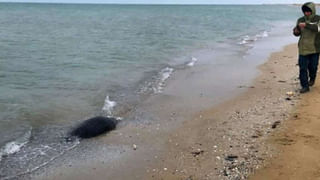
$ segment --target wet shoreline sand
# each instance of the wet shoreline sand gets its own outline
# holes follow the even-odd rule
[[[73,164],[66,168],[62,167],[33,178],[38,179],[88,179],[103,179],[107,177],[111,179],[195,179],[237,179],[246,178],[279,153],[277,148],[267,143],[268,138],[276,130],[281,128],[297,105],[301,97],[296,91],[299,87],[297,76],[298,70],[296,63],[296,43],[285,47],[283,51],[272,53],[268,61],[258,67],[261,72],[251,85],[245,84],[237,87],[243,90],[241,94],[214,107],[201,111],[181,124],[167,131],[158,129],[167,129],[173,124],[166,122],[158,126],[146,125],[134,127],[128,125],[106,137],[100,138],[99,143],[106,144],[110,142],[121,145],[121,154],[127,158],[118,161],[104,162],[108,159],[97,154],[96,160],[82,164]],[[293,90],[294,95],[289,97],[286,93]],[[171,114],[173,119],[183,113]],[[151,140],[152,144],[145,143]],[[102,164],[98,160],[104,160]],[[134,149],[133,144],[138,146]]]
[[[167,152],[162,158],[151,170],[144,179],[247,179],[250,174],[262,167],[264,163],[279,153],[279,149],[266,143],[268,138],[277,129],[281,128],[287,121],[292,111],[296,108],[301,96],[296,92],[299,87],[299,83],[297,78],[298,72],[298,68],[296,65],[296,43],[285,47],[283,51],[272,53],[268,61],[259,67],[261,73],[250,86],[239,86],[239,88],[246,88],[247,91],[239,96],[217,106],[197,114],[193,120],[184,122],[183,126],[171,134],[167,143]],[[293,90],[294,95],[289,97],[286,93]]]

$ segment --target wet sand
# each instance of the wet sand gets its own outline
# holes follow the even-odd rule
[[[128,122],[107,136],[103,136],[97,139],[94,144],[84,141],[82,145],[95,150],[86,155],[78,154],[76,158],[73,152],[65,153],[65,161],[61,161],[56,165],[36,174],[32,175],[32,179],[149,179],[179,179],[183,180],[208,179],[244,179],[261,167],[270,159],[279,152],[276,146],[270,145],[267,140],[277,129],[281,129],[301,98],[299,94],[295,92],[293,96],[286,95],[287,91],[296,91],[299,87],[297,76],[298,72],[297,61],[297,49],[295,44],[284,47],[283,51],[272,54],[267,62],[259,67],[260,74],[251,84],[246,81],[238,81],[244,83],[235,85],[237,90],[231,88],[226,92],[220,89],[222,93],[229,93],[229,99],[207,99],[210,94],[210,90],[189,89],[190,93],[195,93],[187,99],[171,93],[179,91],[169,86],[163,94],[151,98],[142,105],[139,110],[139,117],[149,118],[158,117],[151,121],[132,123]],[[190,103],[195,100],[204,106],[193,107]],[[199,86],[203,83],[214,89],[211,83],[199,81]],[[214,107],[210,106],[213,101],[219,102]],[[186,76],[181,78],[190,79],[190,73]],[[176,75],[175,80],[180,79]],[[153,113],[158,113],[154,117]],[[155,100],[158,104],[154,105]]]
[[[297,105],[301,97],[296,91],[299,87],[297,76],[298,75],[297,58],[296,53],[297,51],[296,44],[285,47],[283,51],[272,54],[267,62],[259,67],[261,73],[250,86],[239,86],[239,88],[244,88],[248,90],[239,96],[220,105],[211,109],[206,110],[197,114],[193,120],[187,121],[169,137],[166,146],[167,151],[155,165],[150,170],[146,175],[146,179],[164,179],[168,180],[173,179],[191,180],[200,179],[246,179],[266,162],[279,152],[278,148],[267,143],[267,139],[284,124],[286,124],[290,115]],[[293,90],[294,95],[289,97],[286,93]],[[316,87],[312,90],[316,92]]]

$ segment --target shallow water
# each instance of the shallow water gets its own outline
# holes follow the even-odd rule
[[[35,170],[78,144],[66,144],[62,140],[72,125],[88,117],[99,114],[119,116],[140,122],[151,121],[159,118],[137,112],[141,103],[150,95],[160,93],[170,94],[171,89],[175,94],[180,87],[183,95],[183,88],[188,82],[166,87],[167,81],[176,73],[186,70],[195,69],[193,79],[199,78],[199,84],[206,79],[199,72],[209,70],[205,66],[215,67],[217,72],[212,78],[217,83],[204,90],[204,97],[208,97],[212,92],[216,92],[217,102],[233,90],[234,86],[224,86],[220,81],[231,80],[221,78],[219,72],[231,66],[234,72],[238,72],[240,62],[235,60],[246,55],[256,42],[272,37],[272,29],[280,23],[287,24],[285,33],[291,33],[290,23],[294,24],[296,18],[300,15],[298,7],[284,6],[166,6],[96,5],[26,4],[8,4],[2,3],[0,7],[0,46],[2,50],[0,54],[0,135],[3,137],[0,142],[2,160],[0,162],[0,178]],[[210,105],[211,101],[202,106]],[[29,163],[27,168],[23,163]],[[246,75],[253,76],[254,72]]]

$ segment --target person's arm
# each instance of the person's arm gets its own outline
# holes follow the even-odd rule
[[[295,27],[294,27],[293,31],[293,35],[296,36],[300,36],[301,34],[301,30],[299,26],[299,20],[298,20]]]
[[[318,23],[306,23],[305,28],[306,28],[315,32],[320,32],[320,24]]]
[[[305,24],[305,28],[306,28],[315,32],[320,32],[320,18],[317,22],[313,23],[307,23]]]

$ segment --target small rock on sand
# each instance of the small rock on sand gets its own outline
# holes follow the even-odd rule
[[[135,144],[133,144],[133,149],[136,150],[137,150],[137,145]]]
[[[228,161],[233,161],[239,157],[236,155],[229,155],[224,159]]]
[[[272,125],[272,129],[274,129],[282,122],[278,121],[275,121]]]

